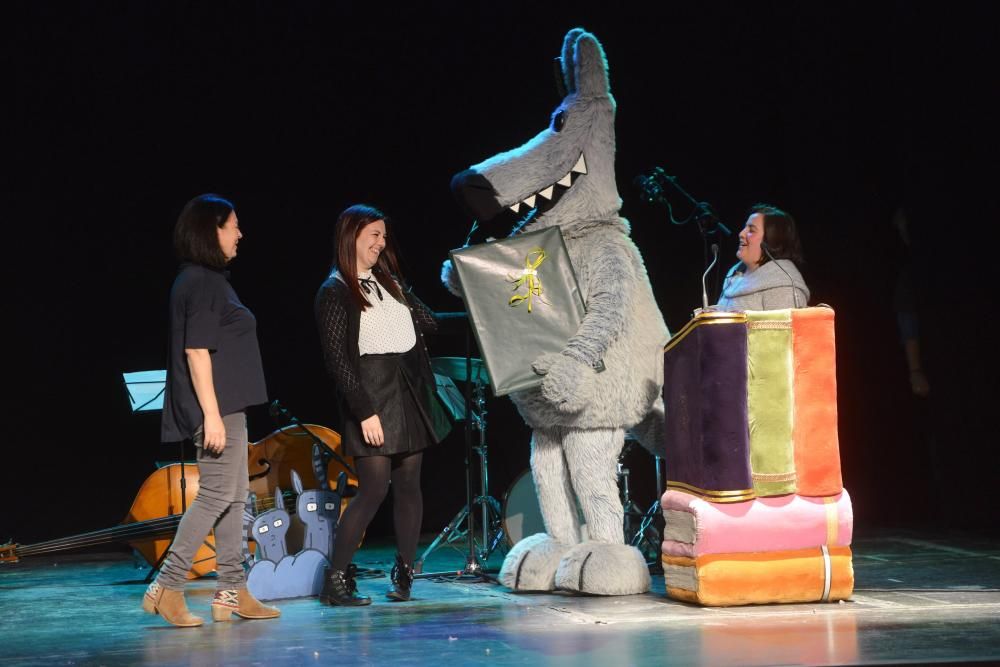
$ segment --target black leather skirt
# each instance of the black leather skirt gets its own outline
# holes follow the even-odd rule
[[[384,445],[376,448],[365,443],[360,425],[355,418],[345,415],[342,439],[345,454],[353,457],[379,455],[390,455],[420,451],[431,445],[434,441],[429,431],[426,419],[418,404],[412,367],[414,360],[411,353],[363,355],[359,359],[361,378],[375,405],[376,413],[380,419],[384,435]]]

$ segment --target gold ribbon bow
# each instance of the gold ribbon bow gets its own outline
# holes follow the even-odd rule
[[[509,299],[508,306],[515,307],[526,301],[528,313],[532,313],[533,298],[538,296],[541,300],[542,285],[537,275],[537,269],[546,258],[546,252],[541,247],[536,247],[525,256],[525,266],[520,277],[514,277],[508,276],[508,280],[513,283],[513,290],[517,290],[523,287],[528,291],[524,294],[515,294]]]

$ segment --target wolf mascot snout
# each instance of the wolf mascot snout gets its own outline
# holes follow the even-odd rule
[[[625,430],[636,426],[636,433],[656,433],[655,423],[662,418],[662,348],[670,336],[653,296],[643,261],[630,236],[629,223],[618,215],[621,205],[614,174],[615,137],[614,133],[615,101],[611,96],[604,50],[594,35],[575,28],[565,36],[560,58],[565,97],[553,114],[550,126],[520,147],[492,157],[455,176],[452,185],[461,204],[481,222],[496,219],[508,210],[527,219],[523,232],[559,225],[588,310],[580,327],[559,354],[542,354],[531,367],[544,378],[540,388],[510,394],[525,421],[532,427],[531,469],[547,533],[530,536],[516,544],[505,559],[500,575],[502,583],[515,590],[542,591],[557,589],[607,595],[635,594],[649,590],[650,580],[646,564],[638,549],[624,544],[622,507],[616,477],[617,458],[623,447]],[[457,295],[459,289],[449,261],[443,269],[443,282]],[[587,526],[584,532],[579,519],[580,510]]]

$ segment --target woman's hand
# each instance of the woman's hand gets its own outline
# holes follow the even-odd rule
[[[384,436],[380,419],[377,414],[375,414],[361,422],[361,428],[364,440],[369,446],[376,447],[382,447],[384,443]]]
[[[203,447],[208,451],[217,454],[221,454],[226,446],[226,435],[224,423],[220,415],[216,414],[210,416],[206,416],[203,426]]]
[[[203,439],[202,444],[206,451],[219,454],[224,450],[226,443],[226,436],[224,424],[220,413],[214,387],[211,355],[209,350],[204,348],[185,348],[185,352],[191,377],[193,387],[204,417],[204,422],[202,428]]]

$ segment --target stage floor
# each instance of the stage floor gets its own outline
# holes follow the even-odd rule
[[[176,629],[140,610],[144,573],[127,554],[96,554],[29,559],[0,569],[0,665],[387,665],[463,664],[626,665],[725,665],[931,663],[1000,661],[1000,540],[971,537],[942,539],[913,532],[856,537],[854,546],[855,596],[847,603],[703,609],[664,598],[662,576],[655,577],[651,594],[616,598],[513,594],[496,583],[418,580],[410,603],[385,602],[386,577],[361,579],[358,588],[373,597],[373,605],[354,609],[322,607],[314,598],[280,602],[281,619],[211,624],[208,608],[215,581],[194,581],[188,588],[189,607],[210,620],[202,628]],[[394,555],[390,544],[365,545],[355,560],[361,567],[389,569]],[[433,553],[424,570],[462,569],[465,554],[446,547]]]

